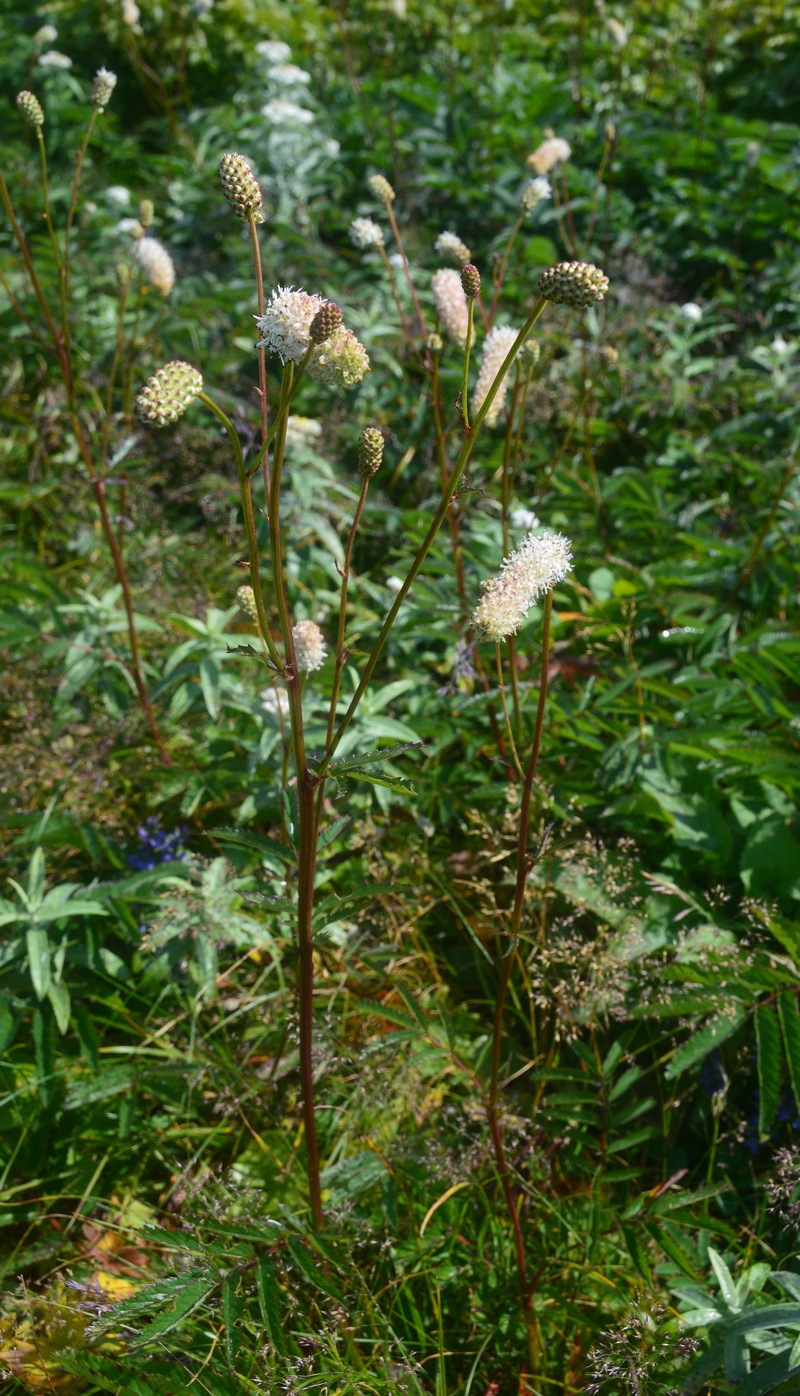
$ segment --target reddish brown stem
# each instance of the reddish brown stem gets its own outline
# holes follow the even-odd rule
[[[552,610],[552,590],[546,596],[543,622],[540,685],[533,744],[523,787],[517,843],[517,867],[515,893],[510,932],[510,946],[503,962],[495,1007],[492,1038],[491,1077],[486,1106],[497,1166],[514,1233],[520,1289],[527,1308],[529,1303],[524,1250],[518,1213],[509,1177],[498,1113],[499,1080],[504,1006],[518,943],[526,883],[533,864],[528,852],[531,800],[540,751],[546,701],[549,667],[550,626]]]

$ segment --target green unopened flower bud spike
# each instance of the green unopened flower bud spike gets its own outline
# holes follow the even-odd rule
[[[175,423],[183,416],[192,401],[202,393],[203,379],[199,371],[186,362],[178,360],[166,364],[147,380],[135,399],[134,407],[139,419],[161,429]]]
[[[223,154],[218,170],[219,181],[225,198],[236,215],[242,222],[248,222],[252,219],[260,223],[263,219],[261,190],[246,158],[237,152]]]
[[[16,96],[15,103],[26,124],[39,129],[44,123],[44,112],[40,103],[34,94],[28,90],[23,90]]]
[[[560,304],[583,308],[602,301],[609,285],[609,278],[594,264],[574,261],[561,263],[547,269],[540,278],[538,285],[539,295],[555,304]]]

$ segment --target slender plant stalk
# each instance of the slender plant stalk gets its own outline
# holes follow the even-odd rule
[[[259,367],[259,402],[262,442],[264,453],[267,488],[267,497],[269,497],[269,468],[266,454],[268,443],[268,408],[266,366],[266,353],[260,350],[258,355]],[[257,294],[258,315],[263,317],[265,305],[262,264],[256,219],[252,214],[248,220],[251,237]]]
[[[305,749],[301,689],[288,606],[284,585],[279,503],[281,475],[286,438],[287,418],[285,413],[276,436],[272,470],[269,515],[273,581],[287,663],[284,673],[289,700],[298,812],[298,909],[297,913],[299,972],[299,1051],[307,1168],[313,1226],[319,1230],[323,1222],[320,1175],[320,1162],[314,1096],[313,1061],[313,1000],[314,976],[312,923],[317,846],[315,808],[316,781],[308,767]],[[283,370],[282,397],[290,397],[294,368],[290,362]]]
[[[320,1178],[320,1164],[313,1090],[313,986],[314,980],[312,922],[316,856],[315,781],[306,762],[301,687],[284,584],[279,502],[287,422],[286,412],[279,416],[270,479],[269,517],[273,590],[279,616],[286,663],[282,663],[267,623],[258,565],[258,546],[249,480],[238,435],[224,411],[203,391],[198,396],[225,427],[234,449],[248,543],[251,579],[261,632],[270,657],[285,679],[289,701],[292,748],[295,768],[299,831],[298,854],[298,931],[300,1035],[300,1072],[310,1201],[313,1225],[319,1229],[323,1221]],[[284,367],[281,389],[281,403],[289,402],[295,367],[290,363]]]
[[[523,209],[519,214],[505,247],[495,276],[492,298],[487,318],[488,322],[488,328],[492,327],[496,313],[500,293],[504,279],[510,254],[525,217],[525,212]]]
[[[270,497],[270,478],[268,462],[268,451],[278,430],[287,416],[293,399],[305,372],[309,360],[315,346],[312,342],[308,347],[293,376],[285,392],[282,382],[278,408],[274,419],[266,434],[261,448],[253,463],[248,469],[248,476],[251,477],[256,474],[259,466],[263,464],[263,471],[268,502]],[[261,357],[264,368],[264,384],[266,384],[265,367],[265,351],[261,351]]]
[[[60,272],[62,258],[51,215],[49,196],[49,189],[45,143],[41,127],[37,125],[36,132],[40,156],[43,205],[44,215],[53,250],[56,267]]]
[[[335,725],[336,712],[343,668],[346,658],[345,641],[347,597],[353,550],[355,539],[365,505],[370,476],[365,476],[362,480],[360,495],[355,512],[348,539],[343,567],[340,571],[342,579],[337,634],[336,652],[327,727],[326,746],[331,742]],[[324,776],[319,782],[317,790],[315,822],[315,837],[318,837],[323,805],[325,781]]]
[[[345,646],[346,606],[353,549],[356,535],[361,519],[366,500],[370,476],[364,476],[348,540],[343,568],[340,573],[342,578],[335,664],[328,718],[326,749],[331,743],[335,725],[335,718],[342,672],[346,657]]]
[[[399,229],[391,202],[386,202],[386,210],[398,250],[402,259],[404,271],[414,306],[423,340],[427,338],[427,331],[423,314],[410,272]]]
[[[384,246],[381,244],[379,249],[389,280],[391,292],[400,317],[404,332],[411,348],[423,364],[424,363],[412,330],[399,297],[394,271]]]
[[[504,1148],[498,1112],[499,1078],[502,1047],[504,1006],[518,944],[527,878],[533,865],[528,850],[532,790],[537,770],[543,727],[549,671],[550,628],[552,608],[552,589],[545,599],[542,638],[542,656],[539,693],[533,743],[523,786],[518,833],[515,894],[509,935],[510,943],[502,964],[501,976],[496,999],[493,1024],[490,1084],[486,1106],[496,1163],[513,1229],[520,1289],[525,1309],[530,1307],[524,1247],[516,1201],[513,1194]]]
[[[518,755],[506,699],[505,686],[503,674],[501,648],[499,642],[496,647],[496,657],[497,677],[507,734],[517,772],[520,779],[524,781],[524,774]]]
[[[284,666],[270,629],[264,604],[259,565],[257,536],[251,491],[239,438],[233,423],[224,411],[205,391],[201,391],[199,398],[225,427],[232,445],[235,458],[248,547],[250,583],[253,589],[258,619],[259,630],[270,660],[277,670],[282,671]]]
[[[465,430],[469,432],[469,409],[468,388],[470,355],[473,332],[474,308],[474,297],[469,297],[467,304],[467,312],[468,316],[462,376],[461,409]]]
[[[369,683],[395,619],[441,527],[462,474],[470,458],[483,421],[505,376],[518,353],[547,304],[545,298],[539,298],[501,366],[469,430],[466,434],[436,512],[376,640],[350,704],[326,752],[318,771],[318,776],[323,775],[329,766],[336,749],[351,721]]]

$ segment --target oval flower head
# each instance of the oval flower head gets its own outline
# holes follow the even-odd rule
[[[521,543],[504,561],[499,576],[482,582],[482,597],[472,616],[472,626],[480,637],[498,642],[516,633],[534,603],[568,575],[572,567],[571,543],[563,535],[547,530],[539,534],[528,534]]]

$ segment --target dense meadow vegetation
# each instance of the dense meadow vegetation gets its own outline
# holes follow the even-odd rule
[[[466,1396],[800,1392],[800,635],[797,630],[800,376],[800,6],[792,0],[574,0],[558,9],[540,0],[3,0],[0,125],[0,651],[0,1060],[1,1368],[9,1391],[61,1392]]]

